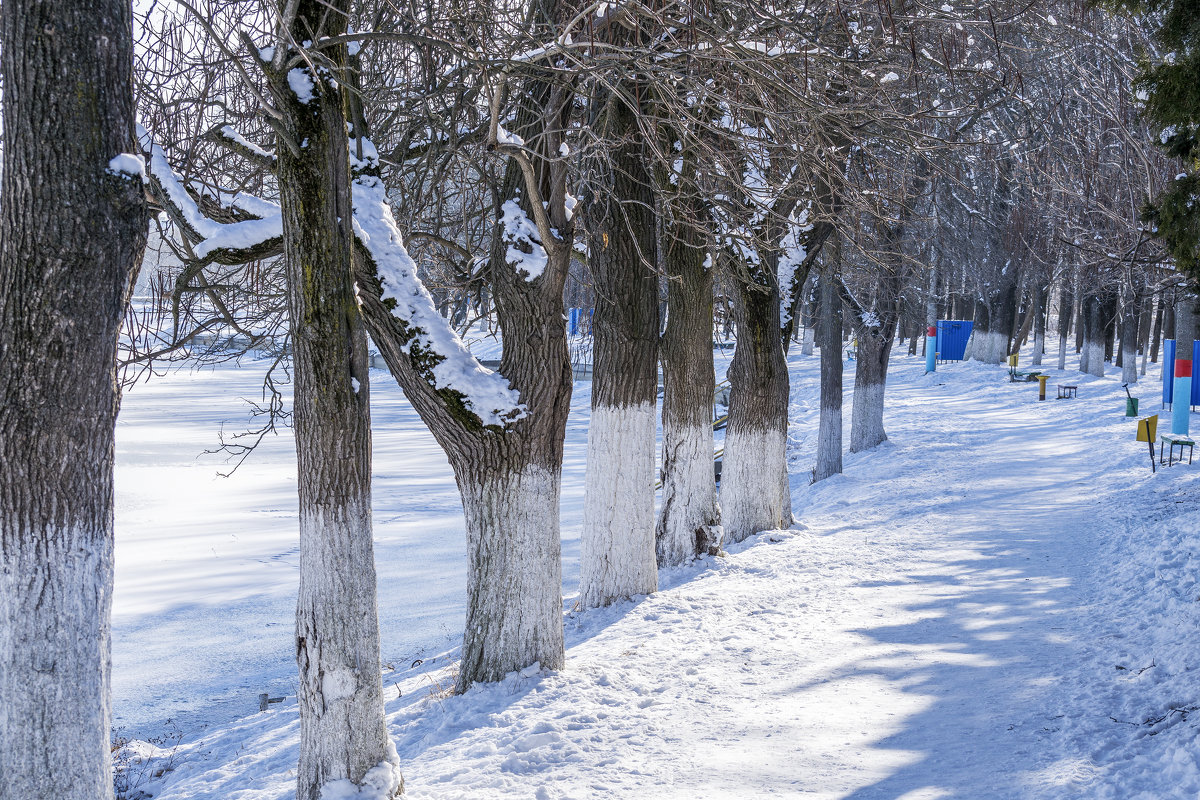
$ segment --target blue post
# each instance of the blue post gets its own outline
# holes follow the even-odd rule
[[[569,308],[568,325],[568,334],[575,337],[578,333],[579,323],[581,308]]]
[[[1172,411],[1172,433],[1178,436],[1188,436],[1189,431],[1190,404],[1192,376],[1192,360],[1188,358],[1176,358],[1175,362]]]
[[[926,351],[926,374],[936,372],[937,326],[929,326],[927,330]]]

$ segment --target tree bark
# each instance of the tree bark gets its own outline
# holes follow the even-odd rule
[[[654,479],[659,311],[654,199],[647,158],[641,148],[635,110],[618,94],[602,88],[595,102],[598,118],[592,127],[615,144],[607,156],[594,162],[593,181],[585,198],[591,269],[597,297],[594,318],[594,371],[591,420],[589,424],[583,529],[581,534],[580,603],[586,609],[658,590],[655,544]],[[626,88],[636,97],[640,87],[633,83]]]
[[[402,793],[397,754],[384,721],[371,515],[371,448],[366,335],[354,287],[352,209],[346,116],[337,82],[302,70],[312,84],[311,99],[296,95],[296,70],[273,75],[272,91],[299,152],[280,146],[278,164],[294,376],[294,418],[300,516],[300,581],[296,622],[296,654],[299,671],[300,749],[297,784],[298,800],[318,800],[327,787],[370,787],[388,798]],[[326,0],[300,0],[290,34],[297,40],[344,34],[349,4],[335,0],[329,15]],[[344,46],[326,51],[345,72],[347,57]]]
[[[1038,279],[1035,283],[1032,304],[1032,311],[1034,315],[1034,342],[1033,353],[1031,362],[1032,366],[1042,366],[1045,347],[1045,340],[1048,287],[1043,284],[1042,280]]]
[[[0,221],[0,544],[0,799],[59,798],[102,800],[113,796],[110,750],[110,619],[113,573],[113,485],[114,425],[120,399],[115,372],[119,328],[145,244],[148,225],[142,182],[133,156],[114,162],[119,155],[134,153],[131,6],[119,0],[63,0],[51,3],[13,2],[0,4],[4,135]]]
[[[1066,354],[1068,338],[1073,314],[1074,301],[1068,278],[1064,278],[1060,292],[1060,296],[1057,326],[1057,331],[1059,339],[1058,368],[1061,371],[1066,369]]]
[[[819,277],[818,335],[821,361],[820,412],[818,435],[817,457],[813,475],[813,483],[842,472],[843,448],[843,432],[842,413],[843,397],[842,322],[842,300],[835,283],[837,278],[831,265]],[[841,249],[835,246],[834,251]]]
[[[1099,377],[1104,377],[1104,344],[1103,301],[1101,297],[1095,294],[1090,294],[1084,298],[1083,309],[1083,342],[1080,371]]]
[[[706,267],[705,237],[693,222],[702,218],[704,204],[695,193],[682,204],[680,218],[667,226],[663,262],[668,279],[668,313],[661,354],[664,390],[662,413],[662,500],[656,532],[657,561],[660,566],[684,564],[698,555],[718,552],[723,537],[713,464],[714,440],[712,427],[715,380],[712,352],[713,302],[712,271]]]

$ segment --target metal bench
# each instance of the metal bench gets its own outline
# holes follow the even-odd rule
[[[1160,435],[1159,464],[1173,465],[1175,449],[1179,447],[1179,456],[1181,464],[1184,449],[1186,446],[1188,454],[1188,464],[1192,464],[1194,441],[1184,436],[1164,433]],[[1162,457],[1164,445],[1168,445],[1168,457],[1165,462]]]
[[[1066,399],[1077,398],[1077,385],[1057,385],[1057,399]]]

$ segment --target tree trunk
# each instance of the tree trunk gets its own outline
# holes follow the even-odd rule
[[[1097,377],[1104,377],[1104,349],[1105,333],[1103,321],[1103,299],[1097,295],[1091,294],[1084,299],[1084,338],[1080,370]]]
[[[581,537],[580,602],[584,608],[604,606],[621,599],[654,592],[657,588],[654,503],[654,480],[659,317],[654,198],[646,158],[637,140],[636,112],[616,93],[604,89],[596,104],[599,121],[592,127],[617,144],[608,152],[608,163],[598,158],[586,202],[592,274],[597,296],[594,318],[594,372],[591,420],[589,426],[583,528]]]
[[[0,797],[99,800],[113,797],[110,751],[110,618],[113,574],[113,439],[119,396],[115,369],[119,328],[146,241],[147,219],[139,170],[134,154],[131,4],[117,0],[61,0],[52,3],[6,2],[0,5],[3,92],[3,181],[0,208],[0,568]]]
[[[1060,293],[1059,312],[1057,324],[1057,331],[1059,339],[1058,368],[1061,371],[1066,369],[1066,356],[1067,344],[1073,313],[1074,301],[1068,280],[1064,279]]]
[[[366,337],[355,294],[349,155],[343,99],[336,83],[326,77],[307,75],[313,86],[310,99],[300,98],[293,89],[297,81],[293,71],[275,76],[271,86],[294,141],[306,143],[297,153],[280,146],[278,161],[294,377],[294,426],[297,455],[300,520],[300,582],[296,623],[296,653],[299,670],[300,748],[297,787],[298,800],[317,800],[325,791],[369,787],[385,798],[402,793],[397,753],[388,735],[383,710],[371,513],[371,448]],[[329,15],[324,0],[301,0],[291,32],[295,40],[344,34],[346,28],[346,3]],[[347,58],[344,46],[326,51],[344,71]]]
[[[688,221],[702,218],[703,206],[697,196],[665,234],[664,266],[668,277],[668,304],[667,327],[662,339],[663,402],[662,415],[662,503],[656,530],[657,563],[661,566],[684,564],[698,555],[719,551],[722,535],[713,463],[713,414],[715,379],[712,353],[713,283],[711,270],[706,268],[705,235]]]
[[[883,419],[886,377],[892,342],[885,329],[871,328],[860,331],[857,357],[855,363],[855,384],[852,410],[850,452],[855,453],[875,447],[887,439]]]
[[[786,364],[779,329],[779,297],[777,285],[763,269],[761,288],[740,280],[735,308],[738,336],[736,349],[728,371],[731,386],[729,423],[727,428],[720,495],[721,508],[727,540],[739,543],[757,532],[788,527],[791,522],[790,500],[781,476],[786,476],[786,440],[789,385]]]
[[[842,472],[843,427],[842,420],[843,388],[842,331],[842,299],[835,285],[836,277],[833,266],[828,266],[819,279],[820,290],[818,333],[821,360],[820,413],[818,435],[817,457],[813,475],[813,483]]]
[[[812,272],[803,287],[804,297],[802,308],[803,336],[801,353],[805,356],[810,356],[814,355],[815,335],[815,327],[814,300],[813,295],[815,288],[815,272]]]
[[[1160,345],[1164,328],[1165,307],[1168,305],[1166,295],[1160,294],[1157,301],[1154,319],[1153,329],[1150,341],[1150,361],[1154,363],[1158,363]]]
[[[1032,312],[1034,316],[1034,344],[1031,365],[1041,367],[1045,348],[1045,333],[1046,325],[1048,288],[1039,280],[1035,281],[1034,293],[1032,301]]]
[[[1137,358],[1138,336],[1138,322],[1141,310],[1142,296],[1142,289],[1135,284],[1130,290],[1130,295],[1123,307],[1120,325],[1120,341],[1122,360],[1122,383],[1133,384],[1138,380]]]

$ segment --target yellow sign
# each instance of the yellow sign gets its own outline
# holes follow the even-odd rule
[[[1138,421],[1137,434],[1137,441],[1144,442],[1154,442],[1157,437],[1157,433],[1158,415],[1154,415]]]
[[[1019,358],[1018,354],[1012,354],[1007,357],[1007,362],[1010,367],[1017,367]]]

